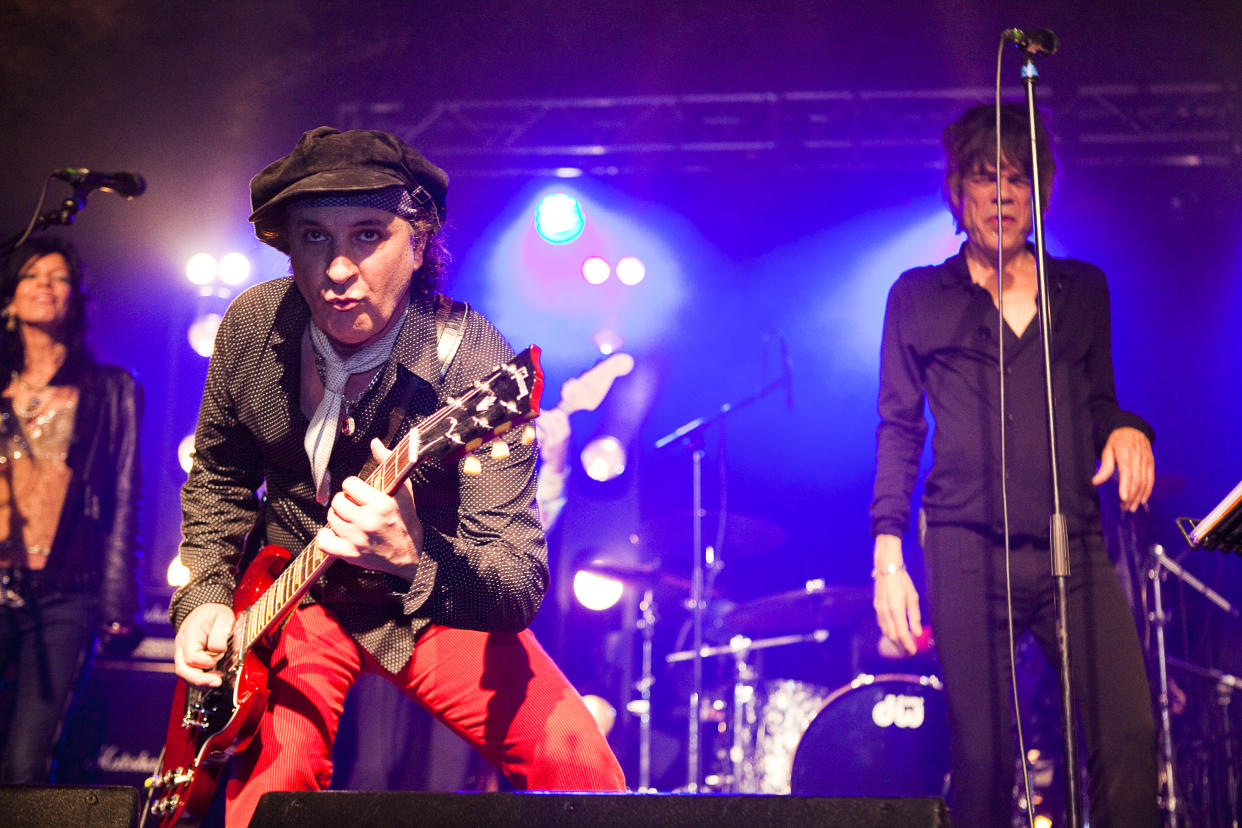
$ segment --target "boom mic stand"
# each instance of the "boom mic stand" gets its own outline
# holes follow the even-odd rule
[[[778,388],[788,387],[791,380],[790,368],[787,363],[782,375],[735,403],[724,403],[715,413],[694,419],[655,441],[654,448],[659,449],[678,442],[690,451],[692,470],[692,566],[689,605],[693,621],[692,652],[692,684],[689,708],[687,737],[687,793],[697,793],[701,786],[700,749],[704,646],[703,625],[706,609],[704,578],[706,569],[721,566],[718,560],[705,560],[710,550],[703,544],[702,464],[704,455],[703,432],[713,423],[721,421],[732,412],[750,405]]]
[[[8,254],[35,231],[42,230],[50,226],[68,226],[72,224],[78,212],[87,205],[87,197],[89,190],[81,187],[75,187],[72,195],[64,199],[59,206],[39,215],[28,228],[12,235],[6,239],[0,242],[0,255]]]
[[[1041,183],[1036,132],[1035,84],[1039,74],[1032,60],[1036,53],[1050,54],[1056,50],[1056,35],[1040,29],[1051,39],[1042,43],[1016,39],[1014,43],[1025,50],[1021,71],[1026,98],[1032,171],[1032,205],[1036,252],[1037,294],[1044,374],[1053,504],[1053,512],[1050,518],[1050,548],[1056,618],[1055,633],[1060,681],[1060,703],[1066,773],[1067,828],[1078,828],[1081,824],[1078,771],[1079,766],[1075,711],[1070,670],[1068,583],[1070,572],[1068,533],[1061,505],[1059,476],[1057,463],[1058,451],[1052,383],[1050,307],[1046,271]]]

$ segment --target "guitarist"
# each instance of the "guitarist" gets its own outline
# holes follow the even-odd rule
[[[190,685],[217,686],[234,619],[234,593],[253,549],[272,543],[296,553],[313,539],[320,551],[337,559],[283,625],[270,656],[269,696],[252,743],[235,758],[227,788],[226,821],[243,827],[266,791],[327,789],[332,776],[331,749],[347,690],[364,669],[384,676],[471,743],[520,789],[622,791],[621,769],[577,693],[527,629],[549,583],[545,543],[534,501],[535,449],[509,432],[507,457],[480,451],[481,471],[472,474],[464,462],[422,462],[392,497],[366,484],[359,473],[413,426],[514,352],[482,316],[435,293],[447,256],[438,234],[445,218],[446,174],[390,133],[321,127],[307,132],[291,153],[268,166],[250,182],[257,238],[289,255],[292,276],[263,283],[238,296],[220,325],[199,414],[193,466],[183,490],[183,541],[180,554],[192,577],[172,598],[176,673]]]

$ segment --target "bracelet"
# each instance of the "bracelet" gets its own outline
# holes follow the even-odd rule
[[[882,567],[873,568],[871,572],[871,576],[874,580],[883,575],[893,575],[899,572],[905,572],[906,570],[904,563],[890,563]]]

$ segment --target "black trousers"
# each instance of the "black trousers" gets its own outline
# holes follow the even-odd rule
[[[928,526],[925,542],[933,628],[945,684],[952,749],[951,813],[955,826],[993,828],[1012,825],[1015,760],[1006,605],[1004,547],[994,536],[959,526]],[[1093,828],[1159,826],[1154,720],[1150,693],[1135,624],[1100,535],[1092,534],[1071,539],[1069,595],[1071,678],[1078,711],[1080,753],[1085,759],[1089,775],[1090,823]],[[1015,635],[1029,630],[1052,664],[1056,665],[1055,616],[1049,552],[1046,542],[1027,540],[1010,547]]]

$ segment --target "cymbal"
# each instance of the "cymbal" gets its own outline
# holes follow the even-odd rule
[[[789,533],[784,527],[766,518],[744,513],[726,512],[724,516],[725,534],[722,556],[726,561],[729,557],[772,553],[781,548],[787,541]],[[650,548],[658,548],[667,560],[671,557],[668,552],[691,546],[692,526],[691,510],[685,509],[665,513],[644,521],[636,534]],[[717,510],[704,510],[702,522],[703,542],[708,545],[715,545],[721,516]]]
[[[872,606],[872,590],[866,586],[847,585],[817,586],[761,597],[741,604],[725,616],[723,622],[724,628],[748,634],[770,634],[784,631],[821,629],[837,626],[851,626],[865,619]]]
[[[688,580],[671,575],[663,571],[656,562],[650,561],[636,562],[595,558],[577,567],[578,569],[613,578],[629,584],[660,586],[666,586],[688,591],[691,584]]]

